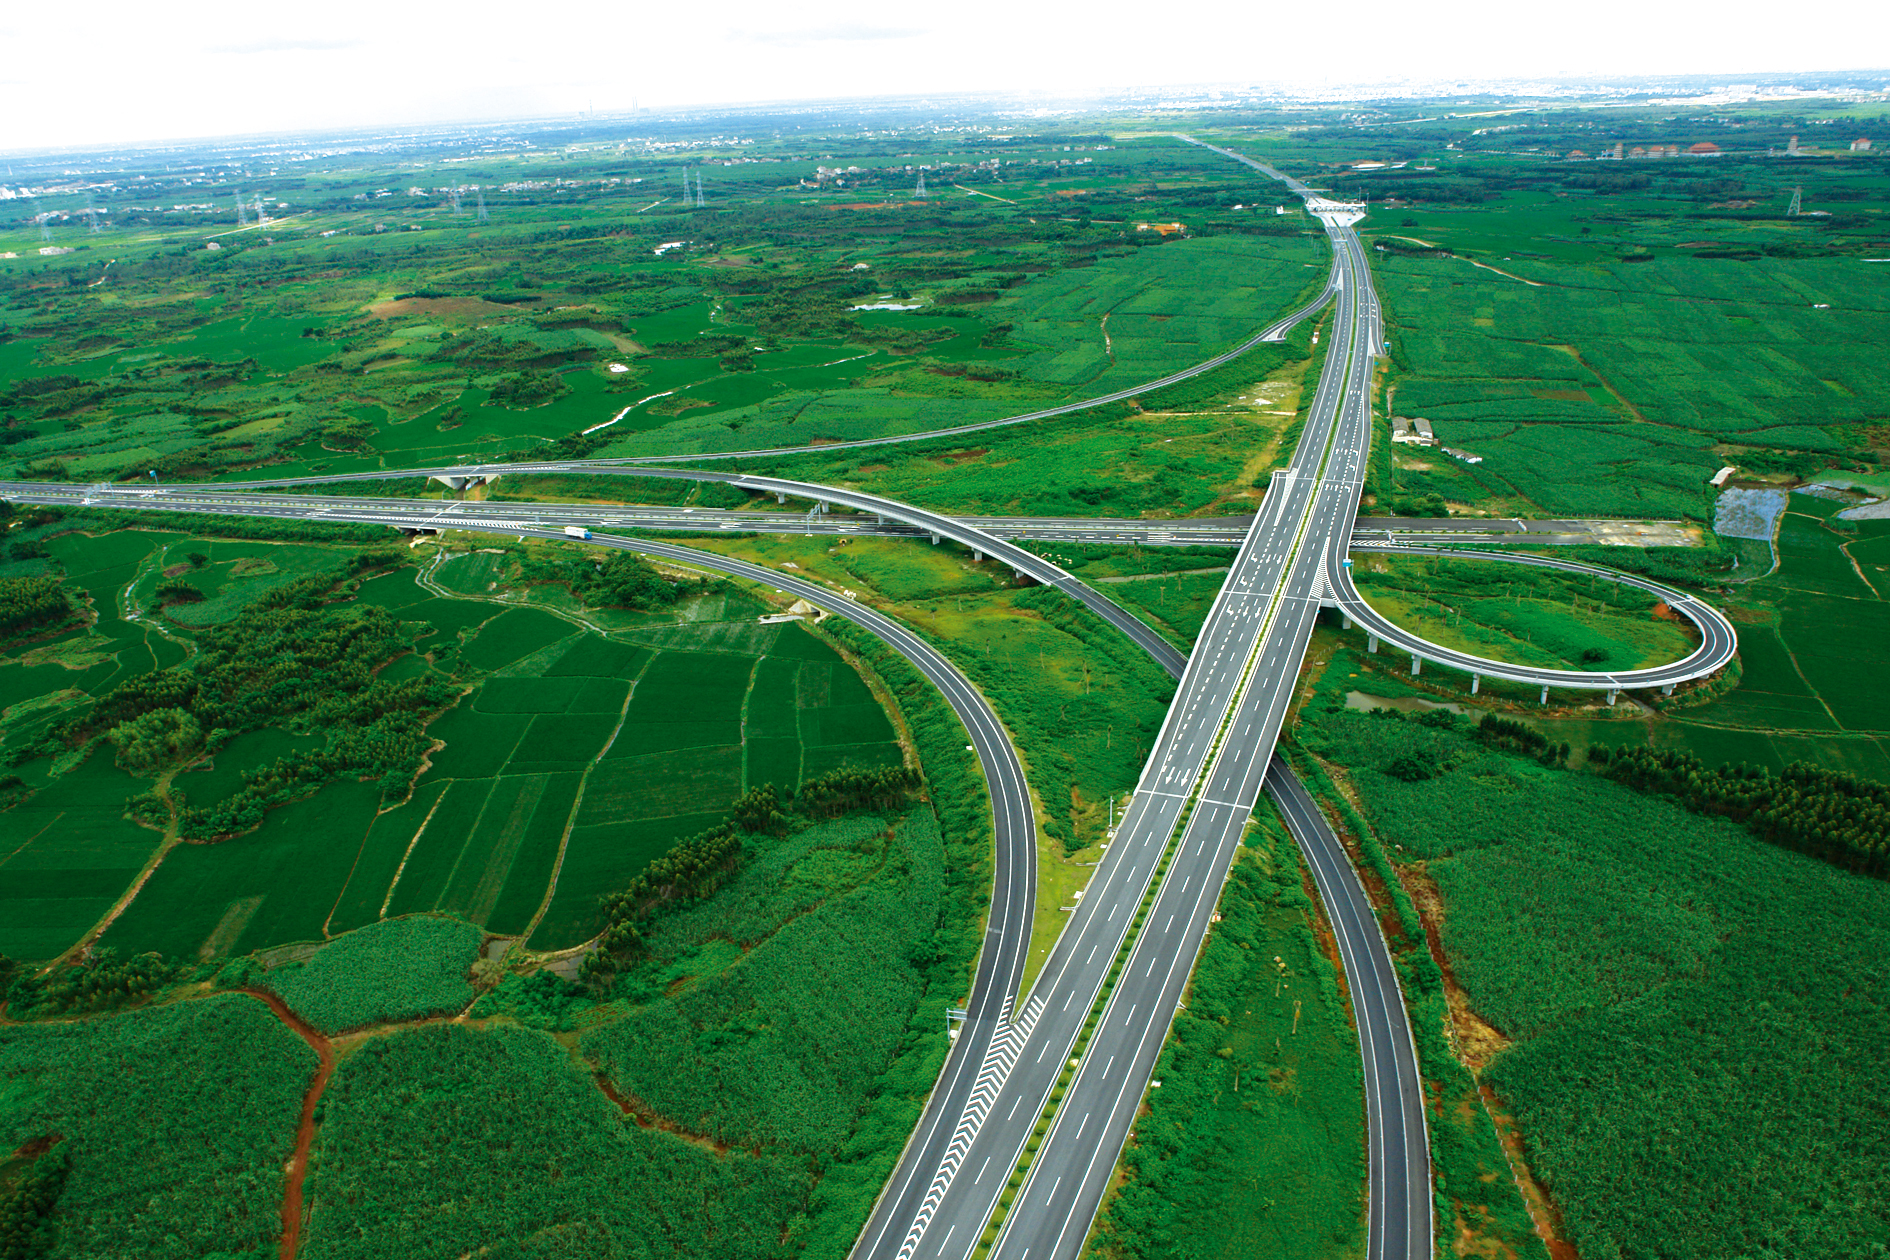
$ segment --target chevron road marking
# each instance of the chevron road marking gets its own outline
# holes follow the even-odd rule
[[[898,1254],[898,1260],[911,1260],[926,1230],[955,1177],[1044,1008],[1042,995],[1033,998],[1019,1020],[1008,1022],[1012,999],[1007,996],[1000,1018],[1000,1028],[989,1047],[964,1112],[930,1187]]]

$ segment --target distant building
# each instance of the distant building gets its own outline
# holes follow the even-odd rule
[[[205,249],[209,251],[220,251],[222,247],[219,242],[211,241],[206,244]]]
[[[1787,156],[1799,156],[1799,137],[1795,135],[1790,138],[1787,149]]]
[[[1711,142],[1701,142],[1688,147],[1687,153],[1700,156],[1707,156],[1718,155],[1721,151],[1718,145]]]
[[[1571,150],[1567,155],[1567,160],[1573,161],[1580,160],[1586,160],[1587,156],[1584,151],[1578,150]]]
[[[1868,138],[1859,138],[1852,141],[1850,147],[1850,151],[1855,152],[1867,152],[1871,150],[1872,146],[1872,141]]]
[[[1621,142],[1617,142],[1613,147],[1612,152],[1612,157],[1617,160],[1623,159],[1623,146]]]
[[[1442,449],[1445,454],[1467,464],[1477,464],[1483,462],[1483,457],[1466,451],[1447,447]]]
[[[1646,148],[1640,146],[1636,146],[1629,151],[1628,156],[1631,159],[1643,159],[1648,156],[1648,152]]]
[[[1395,416],[1390,420],[1393,427],[1392,438],[1393,443],[1422,445],[1428,446],[1437,444],[1431,423],[1427,419]]]
[[[1715,488],[1722,488],[1726,482],[1737,470],[1735,466],[1722,467],[1710,480],[1709,484]]]
[[[1182,232],[1186,226],[1182,222],[1166,223],[1145,223],[1136,224],[1136,231],[1154,231],[1164,236]]]
[[[55,256],[67,254],[74,252],[72,247],[52,246],[41,246],[38,251],[39,255],[44,256]]]

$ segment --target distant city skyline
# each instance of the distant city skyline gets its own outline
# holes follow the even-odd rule
[[[577,0],[532,25],[532,13],[439,12],[342,0],[314,11],[275,11],[221,1],[165,7],[110,0],[89,10],[81,32],[62,11],[16,4],[0,17],[0,41],[14,53],[0,74],[0,151],[350,127],[380,127],[781,101],[1020,92],[1066,97],[1170,85],[1267,86],[1331,91],[1358,84],[1413,81],[1441,91],[1501,81],[1714,75],[1733,81],[1769,74],[1868,70],[1883,53],[1890,20],[1881,4],[1842,4],[1822,10],[1816,27],[1744,0],[1705,10],[1667,0],[1601,0],[1576,8],[1526,10],[1491,0],[1458,0],[1420,12],[1385,0],[1358,0],[1344,9],[1184,10],[1172,21],[1155,12],[1089,14],[969,0],[946,11],[841,0],[815,0],[785,16],[779,6],[736,0],[709,10]]]

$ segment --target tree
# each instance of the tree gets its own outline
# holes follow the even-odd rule
[[[204,738],[198,723],[184,709],[168,708],[151,711],[113,727],[106,736],[117,750],[118,765],[132,773],[153,777],[169,766],[193,758],[203,750]]]

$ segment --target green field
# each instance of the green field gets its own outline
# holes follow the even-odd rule
[[[1684,657],[1696,648],[1696,636],[1654,597],[1639,589],[1554,571],[1439,557],[1373,556],[1354,566],[1360,591],[1379,613],[1433,642],[1484,657],[1526,665],[1611,672],[1652,667]]]
[[[0,928],[0,953],[48,959],[78,943],[123,896],[149,861],[157,865],[103,936],[106,945],[191,960],[327,938],[386,918],[442,911],[498,933],[525,933],[552,903],[541,937],[572,945],[588,932],[593,903],[683,837],[710,826],[745,788],[772,781],[785,791],[832,769],[900,764],[903,758],[883,709],[854,670],[799,625],[757,626],[749,602],[720,595],[688,605],[686,623],[659,612],[628,615],[645,642],[601,635],[545,610],[497,605],[467,564],[508,558],[474,552],[437,566],[441,583],[476,588],[483,598],[437,598],[416,584],[413,568],[370,577],[326,614],[389,609],[410,641],[382,676],[464,690],[424,727],[432,749],[410,792],[344,777],[262,813],[259,825],[213,843],[177,843],[122,816],[126,801],[153,786],[151,778],[117,768],[108,744],[71,765],[39,755],[19,767],[32,793],[9,813],[21,839],[0,856],[0,897],[11,909]],[[195,634],[236,617],[300,580],[324,581],[354,551],[305,545],[124,532],[52,537],[52,559],[90,600],[97,622],[0,662],[0,684],[15,684],[5,741],[22,752],[127,679],[183,658]],[[249,782],[323,750],[325,732],[287,712],[161,774],[157,784],[199,809],[240,797]],[[204,601],[180,606],[191,618],[149,614],[129,623],[114,611],[146,602],[156,574],[180,566],[203,583]],[[733,621],[702,619],[727,606]],[[750,692],[764,661],[769,681]],[[484,569],[513,581],[517,569]]]
[[[1297,851],[1277,819],[1269,815],[1247,841],[1247,851],[1219,901],[1220,920],[1197,966],[1188,1007],[1155,1074],[1162,1083],[1124,1161],[1126,1179],[1102,1213],[1098,1233],[1102,1254],[1125,1257],[1343,1257],[1357,1254],[1364,1242],[1362,1083],[1356,1044],[1332,967],[1313,932],[1314,907],[1300,887],[1304,872]]]
[[[232,995],[74,1022],[0,1028],[0,1143],[9,1153],[51,1137],[69,1156],[72,1167],[56,1204],[61,1256],[122,1253],[127,1246],[162,1260],[197,1260],[213,1254],[261,1254],[276,1247],[281,1227],[281,1171],[293,1145],[296,1120],[316,1065],[316,1054],[256,998]],[[152,1142],[163,1143],[165,1158],[152,1159]]]
[[[1884,1136],[1870,1118],[1883,1104],[1883,1077],[1871,1067],[1881,1045],[1881,1022],[1866,1001],[1890,927],[1890,894],[1883,885],[1761,843],[1742,830],[1584,773],[1556,770],[1471,746],[1462,735],[1343,712],[1319,720],[1321,754],[1348,769],[1373,828],[1438,885],[1445,956],[1476,1011],[1510,1043],[1482,1075],[1518,1123],[1536,1176],[1554,1198],[1566,1235],[1581,1255],[1768,1253],[1849,1258],[1890,1208],[1870,1175]],[[1413,783],[1384,771],[1419,744],[1468,759],[1447,772]]]

